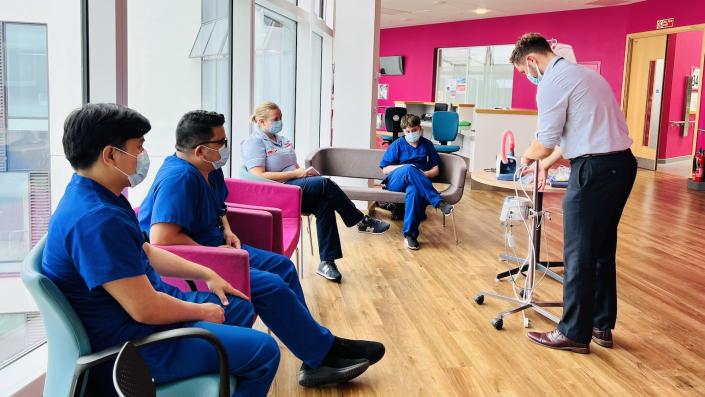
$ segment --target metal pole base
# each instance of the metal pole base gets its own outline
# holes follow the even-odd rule
[[[503,261],[518,263],[523,264],[523,266],[515,267],[507,271],[501,272],[496,275],[496,280],[498,281],[511,275],[515,275],[518,273],[524,273],[528,268],[528,263],[524,263],[525,259],[502,254],[498,258]],[[537,263],[536,266],[536,270],[544,273],[549,277],[562,284],[563,282],[563,277],[549,268],[563,267],[564,263],[561,261],[547,261],[549,262]]]
[[[530,298],[526,299],[521,299],[514,297],[503,295],[488,291],[482,291],[474,297],[475,302],[480,305],[484,304],[485,297],[493,298],[516,304],[517,306],[498,313],[496,317],[492,320],[492,324],[497,330],[501,330],[503,327],[503,321],[504,317],[527,310],[531,309],[546,318],[556,323],[560,321],[559,317],[550,312],[545,309],[547,307],[562,307],[563,303],[559,301],[536,301]],[[524,326],[528,327],[529,323],[525,321]]]

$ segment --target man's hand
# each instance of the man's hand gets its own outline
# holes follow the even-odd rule
[[[229,302],[226,295],[231,295],[239,297],[245,300],[250,300],[245,294],[233,287],[225,280],[216,273],[212,272],[210,276],[205,280],[208,287],[211,292],[218,296],[224,306],[227,306]]]
[[[224,309],[216,304],[210,303],[201,304],[202,317],[202,321],[205,321],[219,324],[224,322],[225,318],[224,317]]]
[[[544,189],[546,183],[547,175],[548,170],[547,169],[540,165],[539,168],[538,177],[537,175],[538,181],[538,190],[543,190],[543,187]],[[523,175],[533,174],[534,172],[534,167],[528,167],[530,168],[525,168],[522,174]],[[532,181],[533,183],[533,178]]]
[[[225,230],[224,232],[225,246],[228,247],[233,247],[239,249],[241,248],[241,243],[239,239],[233,232],[229,230]]]

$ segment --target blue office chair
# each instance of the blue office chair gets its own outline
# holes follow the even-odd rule
[[[82,375],[89,369],[105,362],[115,359],[122,346],[117,346],[93,353],[90,346],[90,342],[81,321],[63,294],[53,282],[42,273],[42,257],[46,242],[46,235],[30,252],[25,259],[21,274],[22,280],[37,304],[44,322],[48,343],[48,363],[43,396],[48,397],[82,396],[86,393],[87,377]],[[208,331],[196,328],[182,328],[156,333],[131,343],[138,347],[183,337],[195,337],[208,340],[218,350],[220,365],[219,374],[208,374],[157,386],[157,396],[213,395],[230,396],[234,390],[237,380],[229,375],[226,353],[220,341]]]
[[[437,151],[443,153],[453,153],[460,150],[460,146],[456,145],[449,145],[448,142],[454,141],[457,137],[459,125],[459,117],[457,112],[444,111],[433,112],[432,125],[432,130],[433,138],[441,143],[440,145],[434,145]]]
[[[401,118],[408,113],[406,107],[390,107],[385,110],[384,118],[385,122],[385,127],[387,132],[392,132],[392,137],[386,136],[381,137],[383,140],[382,144],[388,144],[399,138],[399,134],[404,130],[401,127]]]

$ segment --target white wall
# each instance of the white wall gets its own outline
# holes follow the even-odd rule
[[[201,60],[187,58],[199,29],[201,18],[201,1],[180,1],[177,8],[174,2],[169,0],[151,0],[149,1],[131,1],[128,5],[127,47],[128,51],[128,106],[140,112],[150,120],[153,129],[145,136],[146,142],[145,146],[151,161],[150,171],[147,179],[135,189],[130,189],[128,196],[132,204],[136,206],[141,203],[153,181],[154,176],[166,157],[175,152],[175,129],[179,119],[184,113],[201,108]]]
[[[334,98],[333,135],[332,146],[339,147],[372,148],[374,143],[376,105],[377,101],[377,75],[378,65],[380,0],[361,0],[357,1],[337,1],[335,8],[335,37],[333,50],[335,68],[334,77]]]
[[[63,153],[62,140],[64,119],[74,109],[81,106],[82,100],[81,47],[80,1],[61,2],[50,0],[26,0],[20,1],[0,0],[0,19],[4,21],[43,23],[47,24],[48,38],[49,115],[50,145],[51,164],[50,168],[52,208],[56,207],[72,174],[70,166]]]

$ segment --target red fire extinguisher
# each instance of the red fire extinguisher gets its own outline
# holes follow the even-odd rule
[[[696,168],[693,174],[693,182],[701,182],[705,181],[705,149],[700,149],[695,157]]]

